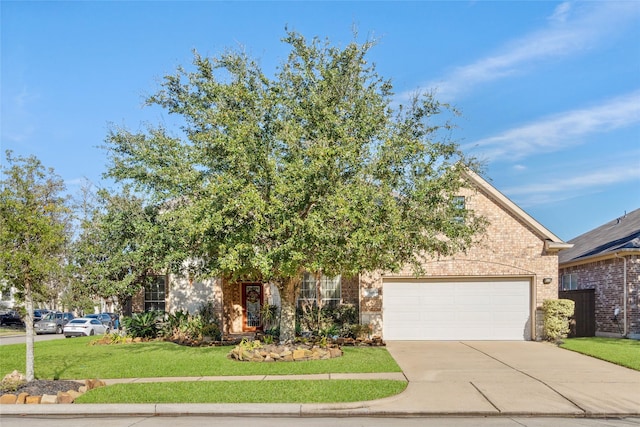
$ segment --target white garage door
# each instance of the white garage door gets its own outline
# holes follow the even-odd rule
[[[530,280],[500,280],[498,281],[449,281],[445,282],[391,281],[383,283],[383,336],[385,340],[527,340],[531,338],[530,323]]]

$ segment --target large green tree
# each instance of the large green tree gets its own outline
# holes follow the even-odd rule
[[[2,179],[0,183],[0,277],[9,286],[16,287],[24,301],[26,332],[26,379],[31,382],[34,378],[34,354],[33,303],[34,295],[45,294],[47,284],[57,280],[63,274],[65,246],[68,241],[69,210],[66,198],[63,194],[65,187],[61,178],[51,169],[45,169],[36,157],[14,157],[11,152],[6,151],[6,164],[2,169]]]
[[[145,199],[135,194],[126,187],[120,192],[113,192],[103,189],[98,191],[93,202],[83,204],[79,236],[73,246],[72,265],[75,288],[74,295],[81,303],[87,295],[107,299],[115,299],[122,307],[143,287],[149,276],[160,271],[166,271],[169,266],[164,264],[169,259],[163,255],[170,252],[165,248],[165,229],[158,221],[158,207],[147,203]]]
[[[244,277],[273,281],[279,288],[282,300],[281,341],[293,339],[296,297],[305,271],[354,274],[364,271],[395,270],[406,264],[419,265],[422,254],[451,254],[468,246],[483,222],[457,204],[455,198],[464,182],[461,173],[471,164],[448,137],[452,126],[438,115],[451,111],[427,94],[417,94],[405,105],[396,105],[390,81],[381,78],[366,57],[375,42],[352,42],[342,49],[316,38],[310,41],[290,31],[283,40],[290,48],[290,54],[271,78],[245,53],[232,51],[211,59],[195,54],[192,69],[179,68],[176,74],[166,76],[159,91],[147,99],[148,105],[159,106],[176,118],[176,127],[150,126],[143,133],[113,128],[106,139],[111,161],[108,176],[132,182],[166,207],[162,218],[168,224],[180,253],[202,259],[209,272],[231,280]]]

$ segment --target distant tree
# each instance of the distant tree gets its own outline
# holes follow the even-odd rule
[[[66,198],[63,194],[65,187],[61,178],[51,169],[45,169],[36,157],[13,157],[12,152],[6,151],[6,164],[2,169],[2,178],[0,185],[0,276],[8,285],[16,288],[24,300],[26,332],[26,379],[31,382],[34,378],[34,359],[33,296],[46,294],[46,285],[61,276],[64,265],[64,249],[69,237],[68,232],[69,209]]]
[[[439,123],[433,118],[450,109],[427,94],[417,94],[404,106],[394,104],[391,82],[381,78],[365,57],[374,43],[349,43],[343,50],[315,38],[309,43],[300,34],[289,32],[283,40],[292,50],[272,79],[243,52],[229,52],[211,60],[194,53],[193,72],[180,67],[175,75],[166,76],[159,92],[149,97],[146,103],[164,108],[177,119],[181,130],[150,126],[146,132],[133,133],[124,129],[112,129],[106,140],[111,162],[107,176],[135,184],[137,189],[146,191],[156,203],[172,207],[160,214],[178,255],[202,258],[208,271],[230,280],[247,277],[275,282],[282,297],[281,342],[293,339],[296,300],[305,271],[333,275],[339,273],[355,274],[363,271],[396,270],[407,263],[418,267],[423,254],[451,254],[471,244],[474,234],[482,229],[483,221],[459,206],[455,198],[463,184],[462,171],[472,166],[448,135],[452,127],[445,119]]]

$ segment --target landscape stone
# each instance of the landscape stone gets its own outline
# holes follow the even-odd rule
[[[17,400],[17,396],[16,396],[12,394],[2,394],[4,395],[0,396],[0,404],[15,404]]]
[[[41,400],[41,396],[32,396],[30,395],[26,397],[26,399],[25,403],[28,404],[40,404]]]
[[[56,401],[61,404],[65,404],[72,403],[74,399],[69,392],[58,392],[57,396],[58,400]]]
[[[28,395],[30,394],[23,392],[18,394],[16,404],[24,404]]]
[[[57,395],[54,395],[44,394],[41,399],[40,402],[42,404],[57,404],[58,402],[58,400]]]

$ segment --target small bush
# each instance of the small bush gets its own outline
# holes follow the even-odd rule
[[[6,378],[0,381],[0,393],[12,393],[18,390],[22,385],[26,384],[26,380],[23,378],[16,378],[12,377],[10,378]]]
[[[542,306],[544,313],[544,317],[543,321],[545,338],[550,341],[557,341],[563,338],[566,338],[570,330],[570,326],[569,319],[574,315],[575,305],[575,301],[564,299],[560,299],[556,300],[544,300]]]
[[[134,338],[156,338],[159,334],[161,323],[159,319],[160,313],[158,312],[153,311],[141,313],[133,314],[132,317],[125,317],[121,320],[126,330],[126,333]]]
[[[201,331],[203,337],[209,337],[215,341],[220,341],[222,338],[222,333],[217,323],[211,323],[203,326]]]

